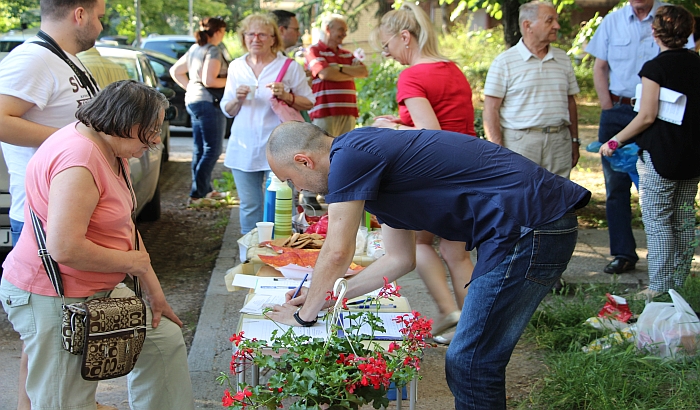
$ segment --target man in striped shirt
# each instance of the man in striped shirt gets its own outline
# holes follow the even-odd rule
[[[571,169],[578,163],[580,142],[578,135],[577,111],[574,95],[579,92],[571,61],[564,51],[549,45],[556,39],[559,28],[557,12],[551,2],[533,1],[520,6],[519,22],[522,38],[518,44],[498,56],[492,64],[487,75],[484,90],[485,98],[483,116],[485,132],[488,139],[528,158],[555,174],[569,178]]]
[[[343,16],[334,14],[323,19],[321,26],[321,40],[310,47],[306,55],[307,64],[313,76],[312,88],[316,101],[314,108],[309,112],[312,122],[333,136],[337,136],[350,131],[355,128],[356,119],[359,115],[357,107],[357,97],[354,79],[367,77],[369,71],[350,51],[340,48],[343,40],[347,34],[347,24]]]

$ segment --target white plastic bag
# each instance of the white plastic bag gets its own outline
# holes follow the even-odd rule
[[[690,356],[694,355],[700,342],[700,321],[690,305],[673,289],[669,290],[673,303],[652,302],[646,305],[637,322],[637,333],[636,346],[641,349],[646,349],[661,357],[673,357],[686,354]]]
[[[382,238],[382,233],[380,228],[379,230],[369,231],[367,238],[367,251],[366,249],[367,256],[375,260],[379,258],[385,254]]]

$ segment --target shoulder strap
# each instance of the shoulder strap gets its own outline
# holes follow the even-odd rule
[[[136,204],[136,200],[134,191],[129,178],[125,172],[125,168],[123,163],[124,159],[122,158],[118,158],[121,173],[131,194],[133,207],[132,208],[132,212],[135,212]],[[133,278],[135,294],[142,299],[142,293],[138,277],[134,276]],[[136,250],[140,250],[140,239],[139,234],[137,229],[135,229],[134,248]]]
[[[75,64],[65,53],[55,41],[47,34],[41,30],[37,34],[37,36],[44,41],[37,41],[31,42],[47,49],[63,60],[74,72],[77,76],[81,86],[87,90],[92,97],[96,96],[97,92],[100,91],[96,81],[89,72],[84,71],[79,68]]]
[[[283,66],[275,81],[276,82],[281,82],[285,75],[289,66],[293,60],[289,58],[287,58],[283,65]]]
[[[46,241],[44,229],[40,220],[31,207],[30,208],[30,214],[31,216],[33,229],[38,247],[38,255],[41,259],[50,280],[57,294],[63,299],[64,295],[62,279],[60,275],[60,271],[57,263],[53,259],[46,248]]]

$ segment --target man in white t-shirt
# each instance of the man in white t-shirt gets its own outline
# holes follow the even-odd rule
[[[491,65],[484,86],[485,101],[483,114],[485,134],[490,141],[503,146],[524,156],[553,173],[568,178],[579,157],[579,145],[576,102],[574,96],[579,90],[570,60],[564,51],[550,45],[556,39],[559,28],[557,12],[552,3],[541,1],[532,1],[521,6],[519,20],[522,38],[518,44],[498,56]]]
[[[77,108],[93,96],[87,85],[81,84],[75,72],[58,56],[48,49],[32,42],[43,40],[35,36],[17,47],[0,62],[0,141],[10,176],[10,187],[11,199],[10,216],[13,244],[18,238],[24,223],[25,190],[24,185],[26,165],[40,144],[58,129],[74,121]],[[75,54],[92,48],[102,29],[101,19],[105,13],[105,0],[75,0],[69,3],[57,0],[41,0],[41,30],[55,41],[69,59],[81,70],[86,71]],[[20,373],[18,409],[30,409],[30,403],[25,391],[26,373],[26,356],[23,352]]]
[[[82,86],[73,70],[61,59],[51,51],[33,42],[42,40],[35,37],[18,46],[0,62],[0,140],[10,176],[10,191],[12,198],[10,213],[13,237],[20,232],[24,219],[23,210],[25,197],[24,192],[24,176],[26,165],[38,146],[56,130],[75,120],[75,112],[80,105],[91,98],[90,91]],[[92,47],[102,29],[100,20],[105,14],[105,0],[90,0],[74,1],[72,5],[66,6],[55,0],[44,0],[41,4],[41,30],[52,38],[78,68],[86,70],[75,55]]]

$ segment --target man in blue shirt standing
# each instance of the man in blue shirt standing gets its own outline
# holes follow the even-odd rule
[[[644,63],[659,55],[659,47],[652,36],[651,25],[654,19],[655,12],[663,3],[652,0],[631,0],[624,7],[606,16],[584,51],[596,58],[594,65],[594,84],[602,108],[598,138],[601,143],[605,143],[627,126],[636,115],[631,99],[635,96],[636,85],[642,82],[638,74]],[[639,258],[636,252],[636,245],[631,226],[631,217],[630,192],[632,181],[628,173],[614,171],[608,160],[602,160],[602,164],[606,186],[606,210],[611,254],[614,259],[604,269],[604,273],[617,274],[633,270]],[[692,35],[686,48],[693,48],[694,44]]]
[[[573,211],[588,204],[590,192],[566,179],[555,175],[523,157],[495,144],[466,135],[438,130],[419,130],[401,131],[371,128],[356,129],[335,139],[313,124],[290,122],[279,125],[272,133],[267,146],[268,163],[280,179],[293,182],[297,188],[326,194],[329,219],[328,234],[316,264],[310,289],[268,314],[274,320],[291,325],[311,326],[326,303],[325,297],[337,278],[343,277],[354,256],[356,233],[365,209],[376,215],[381,223],[386,254],[349,281],[346,297],[355,297],[381,287],[385,276],[391,281],[411,271],[415,265],[415,231],[426,230],[449,240],[466,242],[468,251],[477,247],[479,258],[472,276],[462,315],[446,357],[447,379],[458,409],[505,409],[505,369],[515,345],[540,302],[565,270],[575,247],[577,236],[577,219]]]

